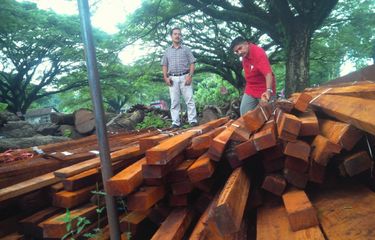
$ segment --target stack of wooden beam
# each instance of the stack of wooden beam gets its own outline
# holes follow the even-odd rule
[[[26,217],[22,213],[17,222],[20,234],[28,237],[43,238],[81,237],[85,234],[94,232],[100,226],[102,239],[109,239],[109,233],[103,208],[103,194],[114,196],[118,202],[120,217],[119,221],[123,239],[238,239],[373,239],[375,235],[372,230],[375,226],[375,204],[375,193],[368,188],[375,182],[372,176],[375,124],[375,83],[364,82],[359,84],[310,89],[295,95],[289,100],[282,100],[272,103],[262,103],[254,110],[235,120],[223,118],[192,128],[175,132],[152,132],[133,135],[130,140],[117,151],[111,153],[112,163],[115,175],[105,183],[101,181],[99,158],[93,158],[0,190],[0,201],[9,201],[29,191],[47,187],[51,197],[50,205]]]

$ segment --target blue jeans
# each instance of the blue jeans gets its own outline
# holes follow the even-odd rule
[[[255,98],[250,95],[244,93],[242,99],[240,106],[240,112],[241,116],[245,114],[245,113],[254,109],[255,109],[258,104],[259,104],[260,98]]]

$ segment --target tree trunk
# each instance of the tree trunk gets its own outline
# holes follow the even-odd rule
[[[72,112],[71,114],[67,114],[59,113],[53,112],[55,113],[51,113],[50,116],[51,122],[60,125],[74,125],[74,118]]]
[[[286,70],[285,89],[285,93],[287,97],[292,93],[301,91],[309,86],[309,55],[311,43],[312,30],[307,26],[300,25],[292,29],[289,34],[286,46],[287,58]]]
[[[83,134],[89,134],[93,132],[95,128],[95,119],[94,115],[92,111],[88,109],[81,109],[77,110],[73,113],[74,117],[74,125],[78,133]]]

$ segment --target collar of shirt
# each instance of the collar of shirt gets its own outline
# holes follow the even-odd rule
[[[182,48],[182,47],[181,43],[177,48],[175,48],[173,44],[171,46],[172,49],[176,49],[181,48]]]
[[[248,42],[248,52],[246,56],[243,58],[248,58],[246,59],[251,60],[252,59],[251,50],[251,49],[253,45],[252,43]]]

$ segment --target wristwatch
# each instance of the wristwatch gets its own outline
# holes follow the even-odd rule
[[[274,93],[272,89],[271,88],[267,88],[267,91],[271,93],[272,95]]]

